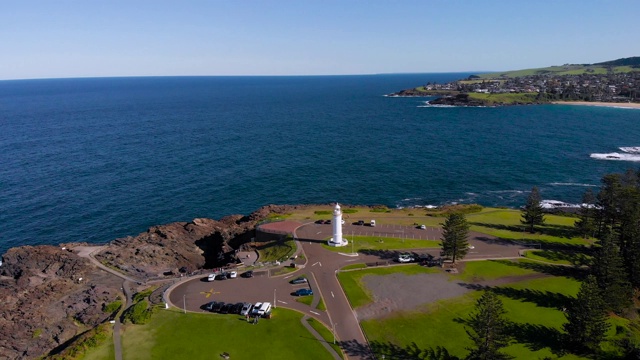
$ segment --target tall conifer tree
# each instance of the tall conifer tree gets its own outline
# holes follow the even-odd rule
[[[470,352],[466,359],[473,360],[490,360],[511,359],[511,356],[501,353],[500,350],[509,344],[510,338],[507,332],[508,322],[504,317],[506,313],[501,300],[492,292],[486,291],[476,303],[475,312],[471,314],[470,318],[467,323],[470,328],[465,330],[475,345],[473,348],[468,348]]]
[[[444,256],[452,259],[453,263],[458,259],[462,259],[467,254],[469,245],[467,241],[469,226],[464,215],[457,213],[452,213],[447,218],[443,226],[443,235],[441,243],[442,252]]]
[[[531,191],[526,204],[522,210],[522,216],[521,223],[527,226],[529,232],[534,234],[535,226],[544,224],[544,216],[543,209],[541,205],[541,197],[538,188],[534,186]]]
[[[599,242],[600,246],[595,253],[591,270],[602,293],[602,297],[604,300],[608,309],[617,313],[621,313],[624,309],[630,307],[632,300],[632,288],[627,276],[622,258],[617,247],[613,242],[611,234],[607,234]]]
[[[601,291],[595,277],[590,275],[585,280],[582,284],[576,299],[571,304],[568,308],[565,314],[568,322],[564,324],[564,329],[567,333],[569,341],[574,349],[581,352],[593,352],[597,350],[601,342],[604,338],[609,326],[607,322],[606,305],[601,295]]]

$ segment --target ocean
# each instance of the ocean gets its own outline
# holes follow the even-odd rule
[[[377,204],[401,207],[464,203],[516,207],[523,204],[532,186],[538,186],[543,198],[577,203],[588,188],[597,191],[602,175],[637,167],[640,156],[634,149],[618,149],[640,146],[640,110],[554,105],[490,108],[428,107],[424,98],[395,98],[382,95],[432,82],[441,83],[469,76],[463,73],[445,74],[401,74],[352,76],[95,78],[0,81],[0,255],[12,246],[79,242],[102,243],[144,231],[150,226],[201,217],[218,218],[232,214],[247,214],[263,205],[312,203]]]

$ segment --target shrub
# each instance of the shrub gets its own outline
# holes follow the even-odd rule
[[[353,214],[358,212],[358,209],[345,209],[344,208],[343,213],[348,214]]]
[[[391,211],[387,206],[381,205],[375,205],[377,206],[372,206],[370,210],[368,211],[372,212],[377,213],[382,213],[391,212]]]
[[[129,321],[134,324],[144,324],[148,322],[153,312],[153,308],[150,308],[148,302],[145,300],[143,300],[138,302],[125,311],[123,315],[124,322]]]
[[[122,306],[122,301],[118,300],[116,300],[112,302],[103,306],[103,312],[108,313],[114,313],[118,311]]]
[[[152,288],[150,288],[143,291],[134,294],[133,298],[133,302],[138,302],[150,296],[154,289]]]

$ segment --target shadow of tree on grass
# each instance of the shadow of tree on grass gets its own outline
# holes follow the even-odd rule
[[[541,307],[554,308],[563,312],[573,299],[573,298],[560,293],[527,289],[518,289],[511,287],[494,287],[477,284],[459,283],[457,284],[471,290],[486,291],[490,291],[495,293],[515,300],[519,300],[533,303]]]
[[[554,265],[528,261],[515,261],[495,260],[495,261],[505,265],[513,266],[555,276],[560,276],[572,278],[579,280],[584,279],[588,274],[588,270],[584,268],[580,268],[571,266]]]

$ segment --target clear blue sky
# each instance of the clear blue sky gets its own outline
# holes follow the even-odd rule
[[[592,0],[528,1],[469,0],[341,1],[268,0],[147,1],[91,0],[1,0],[0,5],[0,79],[106,76],[219,75],[262,75],[361,74],[409,72],[446,72],[520,69],[570,63],[589,63],[640,55],[638,24],[640,20],[640,0],[596,1]]]

